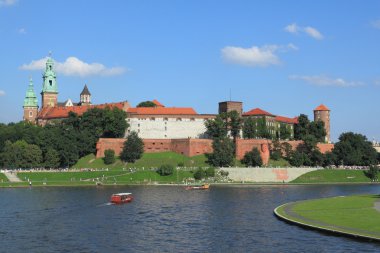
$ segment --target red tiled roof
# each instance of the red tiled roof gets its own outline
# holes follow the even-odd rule
[[[124,102],[120,102],[118,103],[111,103],[107,104],[91,105],[75,106],[63,107],[59,106],[55,107],[48,107],[42,108],[40,112],[39,111],[37,119],[50,119],[63,118],[67,118],[69,114],[69,112],[73,112],[79,115],[80,116],[85,112],[90,109],[95,108],[103,109],[107,107],[111,108],[116,107],[122,110],[124,106]]]
[[[320,105],[316,108],[315,107],[314,111],[330,111],[330,109],[329,108],[322,104]]]
[[[275,119],[276,121],[286,123],[293,124],[297,124],[298,122],[298,117],[290,118],[282,116],[276,116]]]
[[[139,107],[135,108],[128,108],[127,113],[130,113],[142,115],[197,115],[196,111],[192,108],[186,108],[166,107]]]
[[[165,107],[165,106],[155,99],[152,101],[157,107]]]
[[[257,116],[255,115],[259,116],[263,115],[268,116],[274,116],[272,117],[276,116],[272,114],[259,108],[254,108],[256,109],[253,109],[243,114],[243,116]]]

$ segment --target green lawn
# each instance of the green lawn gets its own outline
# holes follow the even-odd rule
[[[281,159],[277,161],[275,160],[270,159],[268,165],[268,167],[290,167],[290,166],[289,162],[282,158]]]
[[[133,168],[156,168],[164,164],[170,164],[176,167],[179,163],[183,163],[187,167],[204,167],[208,166],[206,163],[207,158],[203,155],[193,156],[195,157],[189,157],[179,154],[172,152],[163,152],[159,153],[144,153],[142,158],[134,163],[129,163],[125,164],[117,158],[115,163],[111,165],[105,165],[102,158],[97,158],[92,154],[91,154],[80,159],[72,168],[108,168],[112,169]]]
[[[0,173],[0,182],[8,182],[8,178],[2,173]]]
[[[284,205],[278,209],[278,213],[292,220],[305,223],[310,225],[346,232],[369,236],[373,236],[380,239],[380,212],[374,209],[374,202],[380,201],[380,195],[368,195],[364,196],[360,196],[338,197],[298,202],[293,205],[291,203],[287,210]]]
[[[92,185],[99,181],[103,184],[136,184],[159,183],[181,183],[186,179],[193,178],[192,172],[187,170],[175,170],[174,174],[167,176],[161,176],[153,170],[147,169],[134,171],[130,172],[127,168],[125,171],[121,170],[97,171],[75,172],[26,172],[18,173],[19,178],[26,182],[32,181],[33,185]]]
[[[367,183],[372,181],[365,175],[364,171],[358,170],[350,170],[328,169],[321,169],[323,170],[318,170],[307,173],[303,175],[292,181],[292,183],[348,183],[353,182],[358,183],[362,182]]]

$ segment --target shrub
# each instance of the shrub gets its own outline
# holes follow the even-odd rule
[[[106,151],[105,149],[104,155],[105,155],[103,159],[104,163],[108,165],[109,164],[111,164],[115,162],[115,154],[114,150],[108,149]]]
[[[221,170],[220,173],[221,176],[223,176],[227,177],[229,174],[229,172],[227,171]]]
[[[195,172],[193,176],[194,176],[194,179],[199,180],[203,179],[204,177],[205,179],[206,174],[204,170],[202,168],[198,168]]]
[[[176,165],[179,167],[184,167],[185,166],[184,162],[180,162]]]
[[[252,151],[248,152],[244,155],[244,158],[240,161],[247,166],[261,166],[262,164],[262,158],[261,158],[259,150],[257,148],[253,148]]]
[[[214,167],[210,167],[206,169],[205,174],[206,177],[214,177],[215,175],[215,169]]]
[[[174,166],[173,166],[169,164],[163,164],[165,165],[161,165],[157,171],[157,173],[161,175],[161,176],[165,176],[172,175],[174,172]]]

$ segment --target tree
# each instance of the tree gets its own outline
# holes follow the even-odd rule
[[[254,118],[250,117],[248,117],[248,118],[244,120],[243,129],[243,138],[248,139],[252,139],[257,137],[257,122]]]
[[[274,160],[280,160],[282,157],[282,147],[281,143],[277,140],[273,140],[271,145],[270,148],[270,158]]]
[[[60,159],[59,154],[55,149],[51,148],[50,147],[44,155],[44,167],[47,168],[58,168],[60,164]]]
[[[339,140],[335,145],[333,152],[336,156],[338,164],[352,166],[352,165],[363,166],[377,165],[377,152],[373,147],[371,142],[367,140],[367,139],[364,135],[352,133],[353,132],[348,132],[340,135]]]
[[[318,121],[310,122],[307,116],[308,115],[301,114],[298,118],[298,124],[295,124],[294,129],[294,138],[297,140],[304,140],[306,137],[311,135],[315,137],[318,142],[324,142],[325,140],[326,133],[324,123],[323,121]]]
[[[115,151],[111,149],[107,149],[106,151],[105,149],[104,155],[105,155],[103,159],[104,163],[108,165],[114,163],[115,161]]]
[[[14,143],[10,142],[11,141],[6,141],[4,149],[1,155],[1,159],[4,167],[11,168],[34,168],[42,166],[42,152],[40,148],[36,145],[32,144],[28,144],[25,140],[19,140]]]
[[[141,158],[144,151],[144,144],[142,140],[138,135],[136,132],[132,131],[125,142],[124,143],[123,149],[120,155],[121,160],[125,162],[130,162],[132,163]]]
[[[337,165],[336,163],[337,159],[335,154],[332,152],[326,152],[324,155],[324,160],[323,165],[324,167],[328,167],[333,165]]]
[[[313,135],[317,140],[319,142],[325,142],[325,138],[326,134],[324,122],[319,120],[317,121],[311,122],[309,126],[309,134]]]
[[[283,157],[287,159],[290,158],[292,151],[292,146],[287,142],[283,142],[281,145],[281,149],[283,152],[285,156]]]
[[[262,159],[259,151],[257,148],[253,148],[253,149],[245,154],[243,159],[240,161],[244,164],[249,167],[263,166],[262,165]]]
[[[373,182],[378,181],[378,176],[379,170],[377,166],[370,166],[368,170],[365,172],[366,176],[370,178]]]
[[[137,106],[138,107],[156,107],[157,105],[151,101],[142,101],[144,102],[140,102]]]
[[[307,115],[303,114],[301,114],[298,118],[298,124],[295,124],[294,129],[294,138],[297,140],[303,140],[305,135],[306,136],[309,132],[310,124],[310,122]]]
[[[291,138],[291,131],[289,125],[284,123],[280,123],[279,136],[279,138],[283,140],[287,140]]]
[[[239,136],[240,138],[240,132],[242,124],[242,121],[240,116],[238,112],[234,110],[227,113],[227,121],[228,127],[233,138],[235,141]]]
[[[268,129],[267,122],[265,117],[262,117],[257,120],[257,137],[267,139],[272,139],[273,137],[270,133]]]
[[[229,138],[225,137],[221,139],[215,139],[212,144],[213,149],[213,153],[205,155],[208,159],[208,163],[216,167],[223,167],[230,166],[233,164],[234,160],[234,143]]]
[[[311,163],[310,160],[306,154],[298,151],[296,150],[297,151],[293,151],[290,157],[289,162],[292,166],[299,167],[303,165],[306,165]]]
[[[157,171],[157,173],[161,175],[161,176],[165,176],[172,175],[174,172],[174,166],[169,164],[163,164],[165,165],[161,165]]]
[[[225,138],[227,135],[227,128],[226,123],[220,115],[217,115],[215,119],[211,119],[206,121],[205,123],[206,129],[206,135],[213,139],[218,139]]]

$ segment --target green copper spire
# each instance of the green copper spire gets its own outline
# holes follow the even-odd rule
[[[53,68],[54,67],[54,63],[51,57],[51,53],[49,53],[49,56],[47,60],[46,65],[45,71],[43,75],[43,87],[42,92],[47,92],[58,93],[57,81],[56,80],[56,75]]]
[[[24,103],[23,107],[38,107],[38,103],[36,95],[34,90],[32,78],[30,78],[30,80],[27,92],[26,93],[25,100],[24,98]]]

